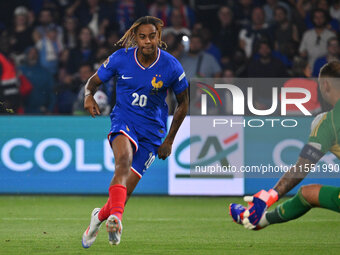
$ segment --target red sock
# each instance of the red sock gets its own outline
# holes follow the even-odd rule
[[[101,221],[103,221],[107,219],[110,215],[109,204],[109,198],[108,201],[106,203],[101,209],[98,215],[98,219]]]
[[[109,191],[109,201],[108,199],[109,205],[110,215],[115,214],[121,221],[124,210],[127,193],[127,190],[125,186],[118,184],[114,184],[116,185],[110,186]]]

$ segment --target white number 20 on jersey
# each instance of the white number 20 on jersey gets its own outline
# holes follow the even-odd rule
[[[132,95],[134,98],[133,102],[132,100],[132,105],[135,106],[145,107],[147,103],[147,96],[145,95],[140,95],[136,93],[133,93]]]

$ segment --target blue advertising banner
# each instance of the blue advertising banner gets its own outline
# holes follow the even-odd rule
[[[113,154],[106,137],[110,126],[110,121],[108,117],[98,117],[94,119],[87,117],[69,117],[53,116],[45,117],[23,116],[21,117],[0,117],[0,193],[48,193],[69,194],[106,194],[114,171],[114,163]],[[167,161],[156,160],[149,169],[136,189],[135,194],[167,194],[168,190],[167,171]]]
[[[88,117],[34,116],[22,116],[8,117],[2,116],[0,122],[0,194],[34,194],[38,193],[51,194],[107,194],[107,190],[114,171],[114,161],[112,152],[106,137],[110,126],[110,120],[106,117],[98,117],[94,119]],[[243,139],[239,141],[242,149],[242,165],[247,166],[272,165],[273,166],[294,164],[302,147],[309,136],[312,117],[304,117],[302,118],[294,118],[298,123],[298,127],[290,128],[279,125],[281,119],[275,122],[275,128],[268,123],[260,128],[250,127],[259,124],[253,121],[243,129]],[[135,190],[135,194],[149,194],[222,195],[235,195],[235,187],[233,186],[234,194],[228,191],[229,184],[218,190],[216,185],[203,192],[201,188],[199,193],[195,191],[196,180],[182,178],[174,181],[173,175],[179,173],[183,170],[173,162],[173,156],[168,160],[162,161],[157,158],[148,170]],[[280,173],[271,178],[268,174],[262,176],[245,173],[244,178],[238,178],[241,192],[236,194],[252,194],[261,189],[271,188],[278,180]],[[340,178],[307,178],[300,184],[317,183],[340,186]],[[190,129],[183,127],[178,134],[175,142],[179,144],[190,136]],[[321,164],[340,164],[333,154],[328,154],[321,160]],[[174,143],[173,150],[174,156],[178,148]],[[245,122],[249,124],[251,118],[245,117]],[[209,184],[213,179],[209,178],[204,185]],[[289,193],[293,194],[297,191],[297,187]],[[215,188],[213,194],[211,188]]]

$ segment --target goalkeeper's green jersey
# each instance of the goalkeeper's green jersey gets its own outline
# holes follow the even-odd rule
[[[336,104],[332,110],[328,112],[322,113],[316,116],[311,126],[311,133],[309,137],[308,143],[319,149],[321,152],[325,153],[329,151],[336,155],[340,159],[340,126],[340,100],[338,100]]]

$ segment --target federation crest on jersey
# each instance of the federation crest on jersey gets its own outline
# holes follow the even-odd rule
[[[152,92],[150,93],[151,95],[156,94],[158,94],[158,90],[163,87],[163,81],[159,79],[161,76],[162,75],[157,75],[157,74],[152,78],[151,83],[153,87]]]

